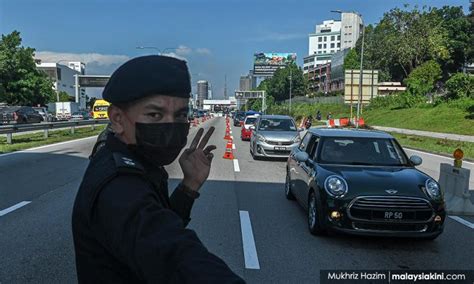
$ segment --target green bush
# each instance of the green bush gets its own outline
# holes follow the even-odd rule
[[[424,96],[434,90],[435,84],[441,78],[442,72],[439,64],[434,61],[435,60],[431,60],[424,63],[418,67],[413,70],[405,81],[407,88],[408,93],[415,96]],[[405,104],[411,105],[413,101],[409,99],[404,98]]]
[[[459,98],[464,98],[469,97],[474,98],[474,77],[467,74],[461,73],[457,73],[452,76],[446,82],[446,87],[448,91],[450,98],[458,99]]]

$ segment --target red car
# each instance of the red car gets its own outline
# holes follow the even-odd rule
[[[257,120],[258,116],[256,115],[250,115],[252,116],[248,116],[244,119],[243,124],[241,128],[241,138],[243,142],[245,140],[250,141],[250,139],[252,131],[250,128],[250,126],[254,125]]]

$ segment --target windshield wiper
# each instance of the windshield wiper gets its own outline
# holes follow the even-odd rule
[[[355,165],[365,165],[372,166],[376,164],[361,162],[350,162],[346,164]]]

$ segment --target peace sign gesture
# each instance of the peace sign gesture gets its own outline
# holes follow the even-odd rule
[[[197,191],[208,178],[213,157],[212,151],[216,149],[216,145],[210,145],[206,146],[215,129],[214,127],[210,127],[206,134],[202,137],[204,131],[203,127],[199,129],[189,148],[185,150],[179,159],[179,163],[183,172],[184,177],[183,180],[183,184],[193,190]]]

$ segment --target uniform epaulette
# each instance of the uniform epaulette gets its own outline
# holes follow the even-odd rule
[[[140,163],[135,160],[130,158],[123,154],[118,152],[114,152],[113,155],[117,169],[118,170],[124,172],[137,172],[137,171],[141,172],[145,172],[144,168]]]

